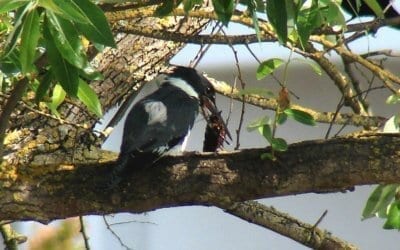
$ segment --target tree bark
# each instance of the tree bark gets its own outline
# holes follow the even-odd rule
[[[396,134],[366,134],[349,137],[298,143],[290,146],[288,151],[277,155],[277,161],[261,160],[260,155],[267,149],[250,149],[233,152],[222,152],[218,154],[199,154],[193,153],[177,157],[165,157],[154,166],[144,169],[132,165],[132,172],[117,190],[104,192],[104,186],[110,175],[116,155],[106,151],[100,152],[96,158],[88,154],[89,159],[82,159],[86,163],[58,162],[49,155],[45,157],[38,155],[31,165],[19,166],[11,166],[0,175],[2,190],[0,194],[0,220],[34,220],[44,222],[78,215],[103,214],[122,212],[139,213],[161,208],[188,205],[213,205],[224,207],[232,202],[312,192],[341,192],[352,189],[356,185],[400,182],[400,136]]]

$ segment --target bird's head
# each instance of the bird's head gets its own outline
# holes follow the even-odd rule
[[[215,90],[213,86],[209,80],[195,69],[181,66],[178,66],[173,68],[171,72],[168,73],[168,79],[170,83],[182,89],[189,95],[199,100],[200,107],[202,111],[203,115],[209,124],[213,119],[213,123],[217,123],[224,131],[223,137],[228,136],[229,140],[231,137],[226,125],[221,116],[221,112],[217,109],[215,99]]]

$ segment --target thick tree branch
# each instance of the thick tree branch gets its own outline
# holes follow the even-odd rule
[[[41,160],[34,161],[35,165],[12,167],[1,173],[0,180],[3,188],[0,194],[0,219],[49,221],[54,219],[80,215],[125,212],[143,212],[161,208],[186,205],[210,205],[223,206],[232,202],[311,192],[332,192],[352,190],[355,185],[382,183],[396,183],[400,181],[400,136],[396,134],[366,135],[322,141],[310,141],[291,145],[288,151],[277,155],[277,161],[260,160],[260,155],[267,149],[252,149],[220,154],[190,154],[179,157],[171,157],[160,160],[156,166],[145,169],[137,168],[120,188],[111,193],[103,192],[104,184],[108,181],[115,157],[106,154],[92,163],[56,163],[49,153],[45,160],[54,164],[40,165]]]

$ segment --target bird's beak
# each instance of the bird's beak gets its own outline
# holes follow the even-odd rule
[[[229,144],[227,140],[227,139],[232,140],[231,136],[227,127],[221,116],[221,111],[218,110],[216,106],[215,102],[208,97],[206,96],[202,96],[201,98],[202,103],[201,108],[204,116],[206,120],[209,127],[212,128],[221,140],[221,145],[219,146],[222,146],[223,141],[227,142]]]

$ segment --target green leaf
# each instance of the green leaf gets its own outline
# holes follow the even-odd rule
[[[47,71],[40,81],[39,85],[35,92],[35,100],[37,103],[41,101],[46,94],[50,87],[51,86],[52,78],[53,77],[51,71]]]
[[[388,216],[386,221],[383,227],[385,229],[400,229],[400,201],[395,201],[389,205],[388,212]]]
[[[165,0],[167,1],[163,1],[162,4],[157,7],[155,11],[155,15],[161,17],[166,16],[172,12],[175,6],[174,0]]]
[[[258,66],[256,76],[258,80],[260,80],[264,78],[270,74],[276,69],[284,63],[285,62],[281,59],[277,58],[273,58],[263,62]]]
[[[30,1],[28,0],[0,0],[0,14],[14,10],[28,3]]]
[[[252,20],[254,28],[258,41],[259,42],[261,42],[261,36],[258,21],[257,11],[258,7],[257,5],[258,5],[257,1],[251,0],[244,2],[248,7],[247,10],[252,18]],[[264,11],[264,9],[261,10]]]
[[[97,115],[98,117],[102,117],[102,110],[101,105],[96,93],[94,91],[86,82],[81,79],[79,79],[78,91],[77,95],[78,99],[84,103],[90,111]]]
[[[230,20],[234,10],[234,0],[212,0],[213,6],[214,6],[214,10],[217,15],[219,21],[220,21],[226,26],[227,26]]]
[[[257,12],[254,11],[251,16],[252,16],[253,26],[254,24],[254,29],[256,33],[256,37],[257,37],[259,44],[261,41],[261,35],[259,27],[258,20]]]
[[[6,57],[14,50],[18,43],[19,42],[17,42],[20,37],[22,32],[23,22],[25,18],[25,15],[31,10],[33,6],[33,2],[30,2],[24,6],[21,7],[16,11],[15,16],[14,27],[12,31],[8,36],[7,41],[4,45],[5,50],[2,57]]]
[[[400,100],[400,95],[396,94],[393,94],[389,96],[386,100],[386,104],[395,104],[399,102]]]
[[[376,16],[380,18],[384,18],[384,14],[382,9],[378,1],[374,0],[363,0],[368,6],[371,10],[372,9]]]
[[[78,69],[69,63],[65,60],[57,49],[50,32],[48,22],[46,22],[44,26],[44,30],[43,32],[45,40],[47,55],[55,77],[57,81],[59,81],[64,90],[71,96],[75,97],[77,95],[78,87],[79,80]]]
[[[316,125],[315,121],[313,117],[313,116],[306,112],[300,110],[288,108],[283,111],[288,117],[292,118],[297,121],[306,125],[312,125],[312,126]]]
[[[23,24],[21,37],[20,52],[21,71],[25,74],[33,71],[35,67],[34,65],[34,61],[36,53],[36,49],[38,42],[40,34],[40,30],[39,15],[36,9],[32,9],[26,16]]]
[[[255,130],[258,129],[258,128],[268,124],[271,124],[271,119],[267,116],[260,118],[251,122],[247,127],[247,130],[250,132]]]
[[[312,0],[312,2],[311,7],[300,11],[298,15],[297,22],[297,29],[301,46],[304,48],[307,43],[312,31],[320,25],[319,18],[318,14],[319,14],[318,4],[318,0]]]
[[[39,0],[39,5],[43,7],[48,11],[45,12],[52,12],[59,15],[67,20],[79,23],[87,23],[91,21],[86,17],[86,16],[84,12],[71,0]]]
[[[287,143],[284,139],[280,138],[272,138],[271,142],[270,140],[271,146],[274,150],[282,152],[287,151],[288,147]]]
[[[82,44],[78,34],[76,30],[70,21],[66,20],[50,11],[46,11],[46,16],[48,21],[46,25],[47,25],[56,46],[58,50],[65,59],[71,64],[78,68],[82,69],[87,65],[87,61],[85,53],[84,53]]]
[[[267,139],[268,143],[269,141],[271,145],[272,143],[273,138],[272,135],[272,130],[271,125],[267,124],[262,125],[264,126],[259,126],[258,129],[259,133],[266,139]]]
[[[14,49],[5,57],[0,60],[0,71],[6,74],[15,74],[20,72],[21,70],[20,58],[19,54],[20,54],[18,49]]]
[[[344,28],[346,24],[346,21],[342,11],[341,10],[340,4],[336,1],[328,0],[320,0],[319,2],[320,8],[320,12],[319,12],[324,22],[331,26],[339,25],[342,28]]]
[[[287,22],[288,32],[294,28],[296,24],[297,20],[297,16],[299,11],[299,4],[297,1],[289,0],[285,0],[286,4],[286,8]]]
[[[59,118],[60,118],[60,115],[57,109],[62,102],[64,101],[66,94],[66,93],[63,89],[58,83],[54,88],[53,90],[52,97],[52,102],[50,103],[46,103],[47,106],[50,110],[52,114]]]
[[[300,58],[293,58],[292,61],[296,61],[309,65],[312,69],[317,75],[322,75],[322,71],[320,67],[317,63],[313,62],[313,61]]]
[[[260,156],[261,160],[265,160],[267,159],[271,160],[275,160],[275,158],[272,153],[262,153]]]
[[[281,125],[285,123],[287,119],[288,115],[287,117],[287,114],[283,113],[279,113],[277,119],[277,124]]]
[[[369,197],[365,206],[362,213],[362,219],[365,219],[370,218],[375,216],[382,217],[386,217],[386,210],[388,206],[393,200],[395,196],[396,188],[400,185],[396,184],[393,184],[389,185],[378,185]]]
[[[278,39],[282,44],[286,44],[288,35],[287,28],[287,18],[286,1],[284,0],[268,0],[266,8],[267,15],[268,19],[275,30],[277,34],[278,38]]]
[[[52,95],[52,99],[51,105],[56,109],[57,109],[59,105],[63,102],[66,96],[66,93],[64,89],[58,84],[54,87]]]
[[[84,35],[88,40],[108,46],[112,47],[116,47],[113,34],[112,33],[110,27],[106,18],[103,11],[95,4],[88,0],[72,0],[85,16],[88,21],[84,23],[75,24],[80,33]]]

